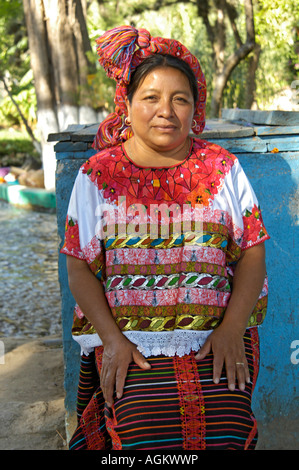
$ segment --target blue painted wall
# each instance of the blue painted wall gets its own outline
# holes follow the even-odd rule
[[[269,419],[280,415],[298,417],[298,379],[299,365],[292,363],[291,356],[294,351],[291,347],[293,341],[299,339],[298,292],[298,198],[299,152],[295,153],[289,153],[238,155],[239,159],[255,190],[262,207],[264,222],[271,237],[266,243],[267,263],[267,268],[269,279],[269,296],[268,311],[264,324],[260,329],[261,343],[261,367],[254,399],[254,408],[258,417],[262,419]]]
[[[272,154],[273,145],[266,139],[246,138],[244,146],[244,139],[223,140],[211,139],[237,155],[257,195],[262,207],[264,222],[271,237],[266,243],[267,261],[267,268],[269,279],[269,300],[267,318],[260,329],[261,343],[261,366],[254,398],[254,411],[259,422],[268,421],[284,415],[297,420],[299,416],[298,395],[299,350],[298,306],[298,211],[299,145],[294,144],[294,136],[287,135],[279,138],[285,143],[280,147],[287,148],[292,141],[292,150]],[[74,302],[68,288],[67,275],[64,255],[59,256],[59,270],[62,298],[62,316],[65,363],[65,377],[67,424],[71,426],[76,407],[76,392],[78,379],[79,349],[71,337],[71,330]],[[56,190],[58,230],[62,241],[63,237],[66,212],[73,183],[80,165],[95,152],[91,149],[82,151],[82,146],[75,152],[67,142],[57,152]],[[292,349],[292,342],[298,341],[297,349]]]
[[[80,358],[80,349],[77,343],[72,339],[71,332],[73,317],[73,311],[75,302],[68,286],[68,278],[66,266],[66,256],[59,253],[59,278],[61,294],[62,316],[62,331],[65,371],[64,378],[65,393],[66,423],[67,440],[68,441],[76,423],[76,399]],[[60,247],[63,245],[66,216],[69,201],[73,185],[80,166],[95,152],[93,151],[86,152],[78,153],[61,154],[57,152],[56,185],[56,206],[58,233],[61,240]]]

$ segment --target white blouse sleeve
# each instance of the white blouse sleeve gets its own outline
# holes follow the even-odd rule
[[[230,235],[233,242],[243,250],[263,242],[270,238],[267,232],[263,222],[261,211],[256,195],[238,159],[236,159],[230,172],[226,175],[222,189],[214,202],[214,207],[219,210],[223,210],[228,213],[231,218],[229,225],[230,229]]]
[[[256,195],[238,159],[232,169],[232,182],[235,202],[237,207],[236,211],[238,215],[237,218],[238,222],[242,231],[241,249],[243,250],[263,242],[270,238],[264,225],[260,206]]]
[[[82,168],[80,168],[73,187],[69,203],[66,220],[64,244],[60,252],[81,259],[85,259],[89,264],[95,260],[99,255],[101,250],[101,243],[97,236],[98,229],[101,222],[100,212],[101,202],[101,196],[99,190],[88,177],[86,173],[82,172]]]

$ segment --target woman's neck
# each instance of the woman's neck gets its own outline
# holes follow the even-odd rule
[[[179,146],[174,149],[167,150],[159,149],[155,149],[147,147],[143,142],[139,142],[134,136],[124,143],[124,147],[127,154],[132,162],[138,166],[147,167],[170,167],[173,165],[177,165],[181,162],[185,160],[189,152],[190,146],[190,139],[189,137]]]

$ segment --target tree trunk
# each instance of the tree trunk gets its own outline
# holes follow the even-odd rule
[[[254,48],[252,56],[250,58],[248,66],[247,85],[246,93],[245,108],[248,109],[257,109],[256,94],[256,72],[258,67],[259,59],[261,51],[261,46],[257,43]]]
[[[221,112],[221,107],[223,92],[229,78],[235,67],[254,49],[255,43],[254,21],[252,0],[244,0],[245,13],[246,19],[246,32],[247,34],[246,41],[243,45],[238,34],[236,37],[237,32],[233,28],[238,48],[224,61],[223,57],[225,43],[222,40],[222,50],[220,40],[223,36],[223,31],[224,25],[218,20],[218,26],[221,30],[217,37],[217,41],[213,44],[216,58],[216,67],[215,78],[212,96],[210,115],[212,117],[219,117]],[[229,8],[225,0],[218,0],[218,10],[225,7]],[[235,27],[234,22],[233,25]]]
[[[55,80],[53,74],[53,68],[50,59],[50,54],[44,8],[42,0],[23,0],[24,11],[25,15],[28,37],[30,53],[31,65],[33,71],[35,88],[37,100],[37,118],[40,135],[42,150],[42,158],[44,173],[44,180],[46,189],[53,189],[55,186],[55,168],[56,164],[53,146],[47,143],[48,133],[59,131],[59,126],[57,116],[56,98],[54,88]]]
[[[86,5],[82,5],[82,0],[75,0],[74,3],[75,8],[73,8],[73,29],[76,45],[77,43],[76,51],[79,73],[78,77],[79,79],[79,122],[84,123],[92,123],[96,122],[96,113],[92,106],[92,100],[89,91],[87,76],[96,73],[96,65],[91,63],[88,59],[87,53],[92,51],[88,34],[85,17]]]
[[[43,159],[45,186],[48,190],[55,187],[55,170],[56,164],[53,144],[48,144],[47,139],[49,134],[65,129],[69,124],[81,123],[83,118],[85,123],[97,122],[96,113],[92,108],[87,96],[82,96],[82,91],[87,84],[87,76],[91,67],[85,53],[90,47],[83,10],[80,0],[23,0],[24,10],[27,28],[32,69],[34,76],[35,89],[37,98],[37,116],[43,152]],[[86,114],[82,117],[81,107],[88,110],[88,122]]]

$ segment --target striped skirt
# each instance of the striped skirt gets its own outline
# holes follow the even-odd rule
[[[96,348],[94,352],[88,356],[82,356],[77,400],[78,426],[69,444],[69,450],[220,450],[254,450],[257,440],[257,424],[251,408],[251,397],[257,378],[259,363],[259,342],[257,328],[247,329],[244,339],[246,354],[251,376],[251,383],[246,385],[245,391],[229,391],[224,370],[219,384],[214,384],[212,379],[213,369],[213,355],[209,354],[203,361],[196,361],[193,354],[180,357],[172,357],[158,356],[147,358],[151,365],[151,370],[142,370],[134,364],[130,365],[124,389],[123,397],[116,401],[111,410],[106,406],[100,386],[99,373],[101,367],[102,347]]]

